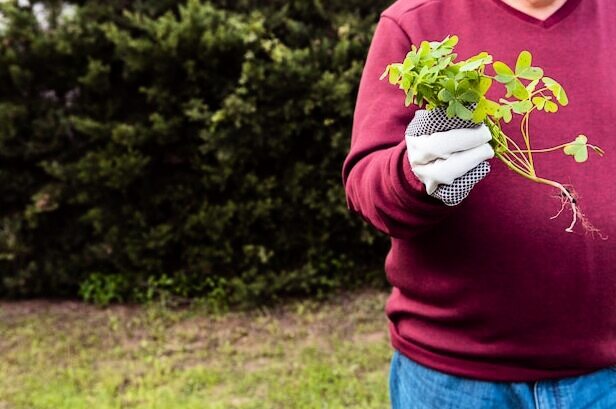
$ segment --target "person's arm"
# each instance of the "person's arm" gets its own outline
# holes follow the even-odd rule
[[[412,172],[404,139],[406,128],[418,107],[404,107],[404,93],[384,80],[378,80],[388,64],[402,61],[410,50],[411,40],[398,24],[388,16],[382,16],[374,35],[362,76],[355,111],[351,147],[343,166],[342,175],[349,209],[359,214],[375,228],[395,238],[411,238],[429,229],[444,218],[453,208],[444,204],[439,200],[427,194],[425,186]]]

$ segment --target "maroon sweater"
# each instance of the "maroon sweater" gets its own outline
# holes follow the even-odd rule
[[[393,346],[411,359],[445,373],[493,381],[527,381],[581,375],[616,363],[616,46],[616,0],[570,0],[546,21],[536,20],[496,0],[399,0],[381,15],[366,62],[357,101],[351,148],[342,170],[349,208],[391,238],[391,249],[385,261],[386,276],[394,288],[386,306]],[[461,38],[456,50],[461,60],[484,50],[513,66],[520,50],[528,49],[534,55],[534,62],[564,86],[571,103],[555,114],[532,113],[531,128],[535,148],[554,146],[572,140],[582,132],[608,152],[603,159],[590,152],[590,160],[580,165],[560,152],[537,155],[536,164],[539,175],[573,185],[580,196],[579,203],[589,220],[609,238],[604,240],[584,234],[579,223],[574,234],[563,231],[571,221],[570,212],[550,221],[561,205],[552,188],[527,181],[493,158],[491,174],[477,185],[462,205],[450,207],[427,195],[423,185],[410,170],[403,133],[416,108],[404,108],[404,93],[379,77],[387,64],[403,60],[411,44],[442,39],[452,33]],[[519,137],[519,121],[504,127],[509,136]],[[496,83],[488,96],[498,99],[505,93]]]

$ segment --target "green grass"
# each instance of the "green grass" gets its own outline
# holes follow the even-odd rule
[[[176,311],[154,307],[115,306],[103,309],[72,302],[55,303],[42,301],[0,303],[0,409],[116,409],[125,408],[198,409],[389,408],[387,381],[391,353],[383,307],[388,294],[375,292],[347,294],[335,302],[296,301],[274,309],[263,309],[247,313],[233,312],[213,316],[197,308]]]

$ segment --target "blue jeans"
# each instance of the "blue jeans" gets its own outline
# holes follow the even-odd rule
[[[389,381],[389,391],[392,409],[547,409],[616,409],[616,365],[581,376],[533,382],[492,382],[449,375],[422,365],[402,355],[399,351],[395,350],[391,362]]]

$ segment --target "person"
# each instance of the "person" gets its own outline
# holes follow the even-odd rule
[[[381,14],[364,67],[356,103],[350,150],[343,164],[342,175],[348,208],[391,239],[391,248],[385,260],[385,273],[393,288],[385,306],[393,352],[389,376],[389,391],[392,408],[502,408],[616,408],[616,210],[615,155],[616,87],[616,1],[605,0],[398,0]],[[549,188],[525,180],[494,158],[482,127],[460,127],[424,135],[424,150],[432,145],[452,146],[447,155],[426,156],[407,132],[418,116],[427,112],[416,106],[405,107],[403,91],[379,78],[388,64],[402,61],[413,45],[425,41],[440,41],[453,33],[460,38],[455,50],[460,61],[485,50],[511,67],[522,49],[531,51],[535,64],[564,86],[570,101],[555,114],[535,112],[530,125],[537,148],[559,145],[584,133],[607,152],[580,165],[560,152],[544,154],[537,166],[543,174],[576,187],[578,203],[602,236],[586,234],[580,225],[572,233],[564,232],[571,220],[564,216],[551,220],[561,205]],[[458,203],[447,203],[433,194],[436,189],[477,169],[483,163],[489,164]],[[508,135],[519,135],[519,122],[513,121],[503,127]],[[504,93],[495,83],[490,91],[496,99]]]

